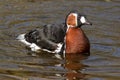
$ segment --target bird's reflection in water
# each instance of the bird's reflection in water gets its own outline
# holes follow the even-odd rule
[[[66,77],[66,80],[77,80],[84,79],[86,74],[80,72],[84,69],[86,68],[84,67],[88,67],[88,66],[81,63],[81,61],[87,58],[86,56],[78,54],[68,54],[67,56],[66,54],[65,61],[64,68],[68,70],[68,72],[63,76]]]
[[[66,80],[78,80],[85,79],[85,78],[87,74],[82,73],[83,70],[87,67],[88,67],[88,65],[84,65],[82,62],[82,60],[84,60],[88,58],[88,56],[77,54],[66,54],[64,58],[62,57],[60,56],[62,55],[57,55],[57,59],[54,58],[56,58],[55,55],[56,54],[50,54],[45,52],[37,53],[33,53],[33,51],[31,55],[31,53],[28,53],[28,55],[36,56],[41,59],[42,59],[42,64],[40,65],[44,67],[49,66],[49,68],[51,67],[55,67],[56,69],[56,67],[61,69],[62,70],[63,70],[62,74],[61,71],[57,71],[54,75],[55,76],[60,78],[60,77],[65,79]]]

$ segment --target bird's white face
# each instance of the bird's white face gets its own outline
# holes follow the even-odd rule
[[[81,16],[80,19],[79,19],[81,24],[84,25],[91,25],[93,24],[89,22],[85,16]]]
[[[81,25],[92,25],[87,19],[85,16],[78,13],[70,13],[67,18],[66,23],[68,27],[81,27]]]
[[[86,23],[86,18],[83,16],[81,16],[80,20],[82,24]]]

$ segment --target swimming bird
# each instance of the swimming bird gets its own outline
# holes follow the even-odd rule
[[[65,37],[65,43],[64,41],[65,45],[65,51],[64,49],[65,52],[64,53],[72,54],[70,53],[74,54],[79,53],[83,53],[89,55],[90,53],[90,44],[88,39],[81,27],[81,26],[86,25],[92,25],[92,23],[88,21],[86,17],[85,16],[80,14],[81,13],[74,12],[72,13],[70,13],[67,18],[66,21],[67,29]]]
[[[30,47],[32,51],[39,52],[41,50],[46,51],[52,53],[66,53],[70,54],[79,53],[88,53],[89,55],[90,51],[90,44],[88,39],[85,34],[81,28],[82,25],[91,25],[91,24],[84,15],[82,15],[76,11],[71,11],[73,12],[70,12],[67,16],[65,20],[65,23],[58,25],[54,24],[48,25],[46,25],[41,28],[35,29],[30,31],[30,32],[23,34],[21,34],[16,38],[20,41],[25,44],[29,47]]]

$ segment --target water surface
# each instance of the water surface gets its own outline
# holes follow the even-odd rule
[[[120,23],[120,1],[118,0],[63,0],[1,0],[0,3],[0,79],[3,80],[66,80],[64,79],[73,80],[120,80],[120,37],[119,39],[120,29],[119,27]],[[91,45],[91,56],[87,57],[85,57],[77,55],[68,55],[66,58],[61,60],[56,58],[54,55],[48,54],[46,53],[42,54],[42,52],[38,54],[30,52],[28,49],[26,49],[25,45],[20,43],[16,40],[16,38],[19,34],[24,33],[33,29],[37,27],[41,27],[46,24],[51,24],[53,23],[58,24],[64,22],[66,15],[72,10],[77,10],[82,13],[86,15],[87,15],[88,19],[93,23],[93,26],[84,26],[82,27],[89,38]]]

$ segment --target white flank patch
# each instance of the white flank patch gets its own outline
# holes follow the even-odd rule
[[[40,50],[41,48],[34,43],[29,43],[29,42],[25,40],[25,34],[20,34],[22,35],[19,35],[16,39],[23,43],[31,48],[31,51],[38,52],[36,51]],[[45,49],[43,49],[41,50],[51,53],[59,53],[61,50],[63,44],[59,43],[56,45],[58,46],[56,50],[52,51]]]
[[[35,52],[39,50],[41,48],[34,43],[29,43],[29,42],[25,40],[25,34],[20,34],[22,35],[19,35],[16,39],[23,43],[31,48],[31,51],[35,51]]]
[[[53,52],[58,53],[60,52],[63,45],[62,43],[58,43],[57,46],[58,46],[56,50]]]
[[[41,48],[34,43],[33,43],[30,45],[31,51],[35,51],[36,52],[41,49]]]
[[[20,34],[16,39],[25,44],[28,46],[32,45],[30,44],[32,43],[30,43],[25,40],[25,34]]]
[[[58,43],[57,46],[58,46],[56,50],[52,51],[45,49],[41,49],[44,51],[46,51],[50,53],[59,53],[60,52],[63,45],[64,44]]]
[[[85,17],[83,16],[82,15],[80,19],[81,23],[85,23],[86,21]]]
[[[41,49],[44,51],[51,53],[55,53],[56,52],[45,49]]]

